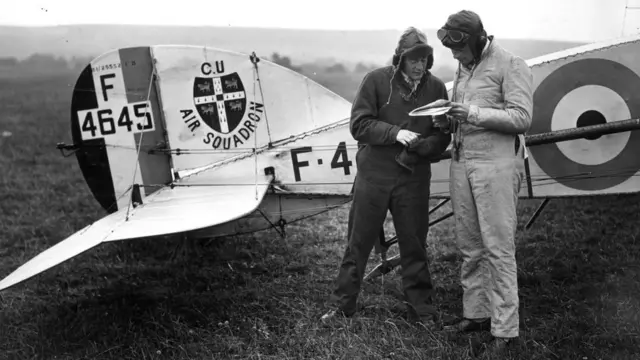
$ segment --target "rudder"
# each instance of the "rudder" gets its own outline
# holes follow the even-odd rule
[[[142,198],[154,192],[160,186],[172,181],[170,156],[162,151],[149,153],[149,150],[159,147],[165,147],[165,126],[155,83],[155,75],[149,47],[134,47],[111,51],[95,59],[83,70],[76,83],[72,97],[71,114],[72,139],[79,149],[76,154],[83,175],[94,196],[104,209],[111,213],[127,205],[131,197],[129,192],[133,184],[139,184]]]

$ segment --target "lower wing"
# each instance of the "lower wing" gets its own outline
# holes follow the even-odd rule
[[[167,186],[144,198],[144,203],[136,207],[124,208],[101,219],[86,227],[41,253],[14,271],[0,282],[0,291],[13,286],[96,246],[107,241],[127,240],[189,231],[222,224],[245,216],[257,209],[267,192],[271,176],[264,176],[257,182],[251,183],[244,179],[233,179],[233,176],[225,176],[226,184],[208,183],[207,178],[214,180],[215,171],[208,171],[189,181],[180,182],[173,187]]]

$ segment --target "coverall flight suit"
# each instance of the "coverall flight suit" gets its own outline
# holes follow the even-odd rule
[[[460,64],[454,79],[452,101],[470,105],[468,118],[453,129],[454,136],[450,172],[450,191],[454,214],[457,243],[462,254],[461,281],[463,289],[463,316],[468,319],[482,319],[491,318],[491,332],[493,336],[505,338],[517,337],[519,333],[519,302],[514,240],[517,226],[516,204],[524,174],[524,134],[530,127],[532,116],[532,75],[525,61],[503,49],[490,36],[479,61],[471,70]],[[455,147],[459,142],[459,148],[457,161]]]
[[[396,51],[398,65],[385,67],[374,70],[365,76],[352,106],[350,128],[352,135],[360,145],[356,158],[357,171],[348,225],[348,242],[330,302],[338,310],[348,316],[356,312],[356,304],[368,258],[389,210],[392,215],[397,235],[401,259],[403,287],[410,314],[422,318],[436,316],[432,303],[433,288],[426,250],[431,171],[429,157],[443,154],[452,137],[433,126],[431,117],[411,117],[407,114],[414,109],[439,99],[447,99],[446,87],[442,81],[427,71],[414,89],[406,81],[401,70],[405,54],[418,46],[416,33],[405,33]],[[412,163],[413,172],[400,165],[397,158],[405,148],[396,138],[398,131],[407,128],[421,134],[421,138],[409,148],[409,153],[419,154]]]

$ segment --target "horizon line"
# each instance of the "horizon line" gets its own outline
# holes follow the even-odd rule
[[[75,27],[94,27],[105,26],[124,27],[128,26],[135,27],[153,27],[176,28],[215,28],[226,29],[249,30],[295,31],[322,32],[332,32],[336,33],[345,32],[350,32],[354,33],[361,32],[394,32],[401,33],[405,28],[400,29],[392,28],[372,29],[368,28],[358,29],[333,29],[311,28],[294,28],[273,26],[269,27],[251,26],[234,26],[195,24],[153,24],[119,23],[72,23],[68,24],[0,24],[0,27],[34,29],[54,28]],[[542,37],[519,37],[497,36],[498,39],[515,40],[532,40],[558,42],[584,44],[594,43],[599,41],[584,41],[565,39],[554,39]],[[424,31],[437,31],[438,27],[418,27]]]

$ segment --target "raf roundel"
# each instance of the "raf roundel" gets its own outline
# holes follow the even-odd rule
[[[562,66],[545,78],[537,88],[533,97],[534,109],[530,134],[544,133],[563,129],[587,126],[640,117],[640,103],[637,99],[637,93],[640,88],[640,78],[634,71],[619,63],[611,60],[590,58],[575,61]],[[529,150],[543,171],[558,182],[573,189],[585,191],[595,191],[607,189],[619,185],[634,175],[640,168],[640,163],[635,159],[640,152],[640,132],[632,132],[531,147]]]

